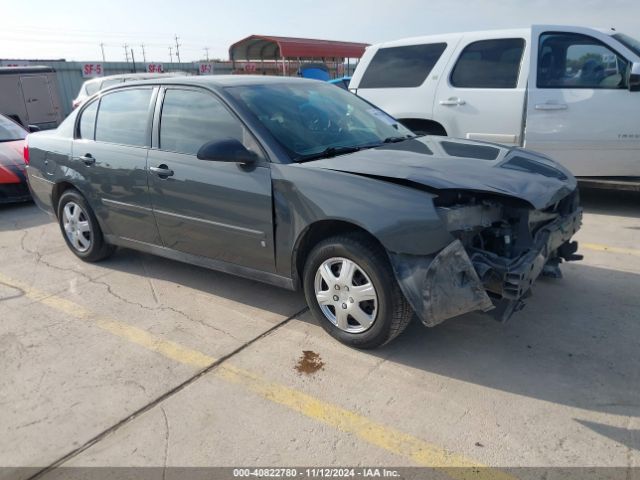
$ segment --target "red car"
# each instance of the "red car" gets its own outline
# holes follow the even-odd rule
[[[23,156],[24,142],[25,138],[28,133],[23,127],[1,114],[0,115],[0,204],[16,202],[30,201],[31,197],[27,183],[25,169],[25,164]]]

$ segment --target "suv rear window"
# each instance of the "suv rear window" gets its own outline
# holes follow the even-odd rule
[[[386,48],[382,48],[377,51],[366,70],[359,84],[359,88],[398,88],[417,87],[421,85],[429,74],[446,48],[447,43],[437,43],[433,44],[426,44]]]
[[[473,42],[464,48],[451,74],[451,85],[460,88],[515,88],[517,84],[521,61],[525,43],[524,39],[520,38],[496,39]]]

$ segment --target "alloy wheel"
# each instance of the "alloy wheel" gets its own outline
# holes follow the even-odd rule
[[[67,237],[72,246],[79,252],[83,253],[89,250],[91,246],[92,240],[91,224],[85,211],[75,202],[70,201],[64,206],[63,213],[63,227]]]
[[[340,257],[335,257],[326,260],[320,265],[316,273],[314,284],[315,295],[321,310],[326,318],[341,330],[350,333],[360,333],[369,329],[376,320],[378,305],[377,293],[373,284],[368,276],[360,266],[351,260]]]

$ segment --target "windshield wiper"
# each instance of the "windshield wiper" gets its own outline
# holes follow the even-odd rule
[[[407,135],[405,136],[394,136],[384,139],[382,143],[386,144],[391,143],[396,143],[404,141],[410,139],[415,138],[415,136]]]
[[[351,146],[341,146],[337,147],[328,147],[324,150],[318,153],[300,156],[293,159],[298,162],[308,161],[317,159],[334,157],[340,155],[356,152],[360,150],[365,147]]]

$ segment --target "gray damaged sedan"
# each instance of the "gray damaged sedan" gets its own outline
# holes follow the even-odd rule
[[[360,348],[378,347],[400,334],[414,314],[428,327],[470,311],[490,312],[503,322],[520,309],[536,278],[543,273],[558,276],[562,260],[578,260],[577,243],[570,240],[582,222],[575,179],[568,171],[550,159],[525,150],[443,137],[417,137],[380,109],[345,91],[313,80],[242,76],[201,78],[167,78],[116,87],[99,92],[74,111],[57,130],[29,135],[25,156],[30,187],[37,204],[56,215],[64,238],[72,252],[85,261],[101,261],[118,246],[131,248],[292,289],[303,288],[310,309],[327,332],[343,343]]]

